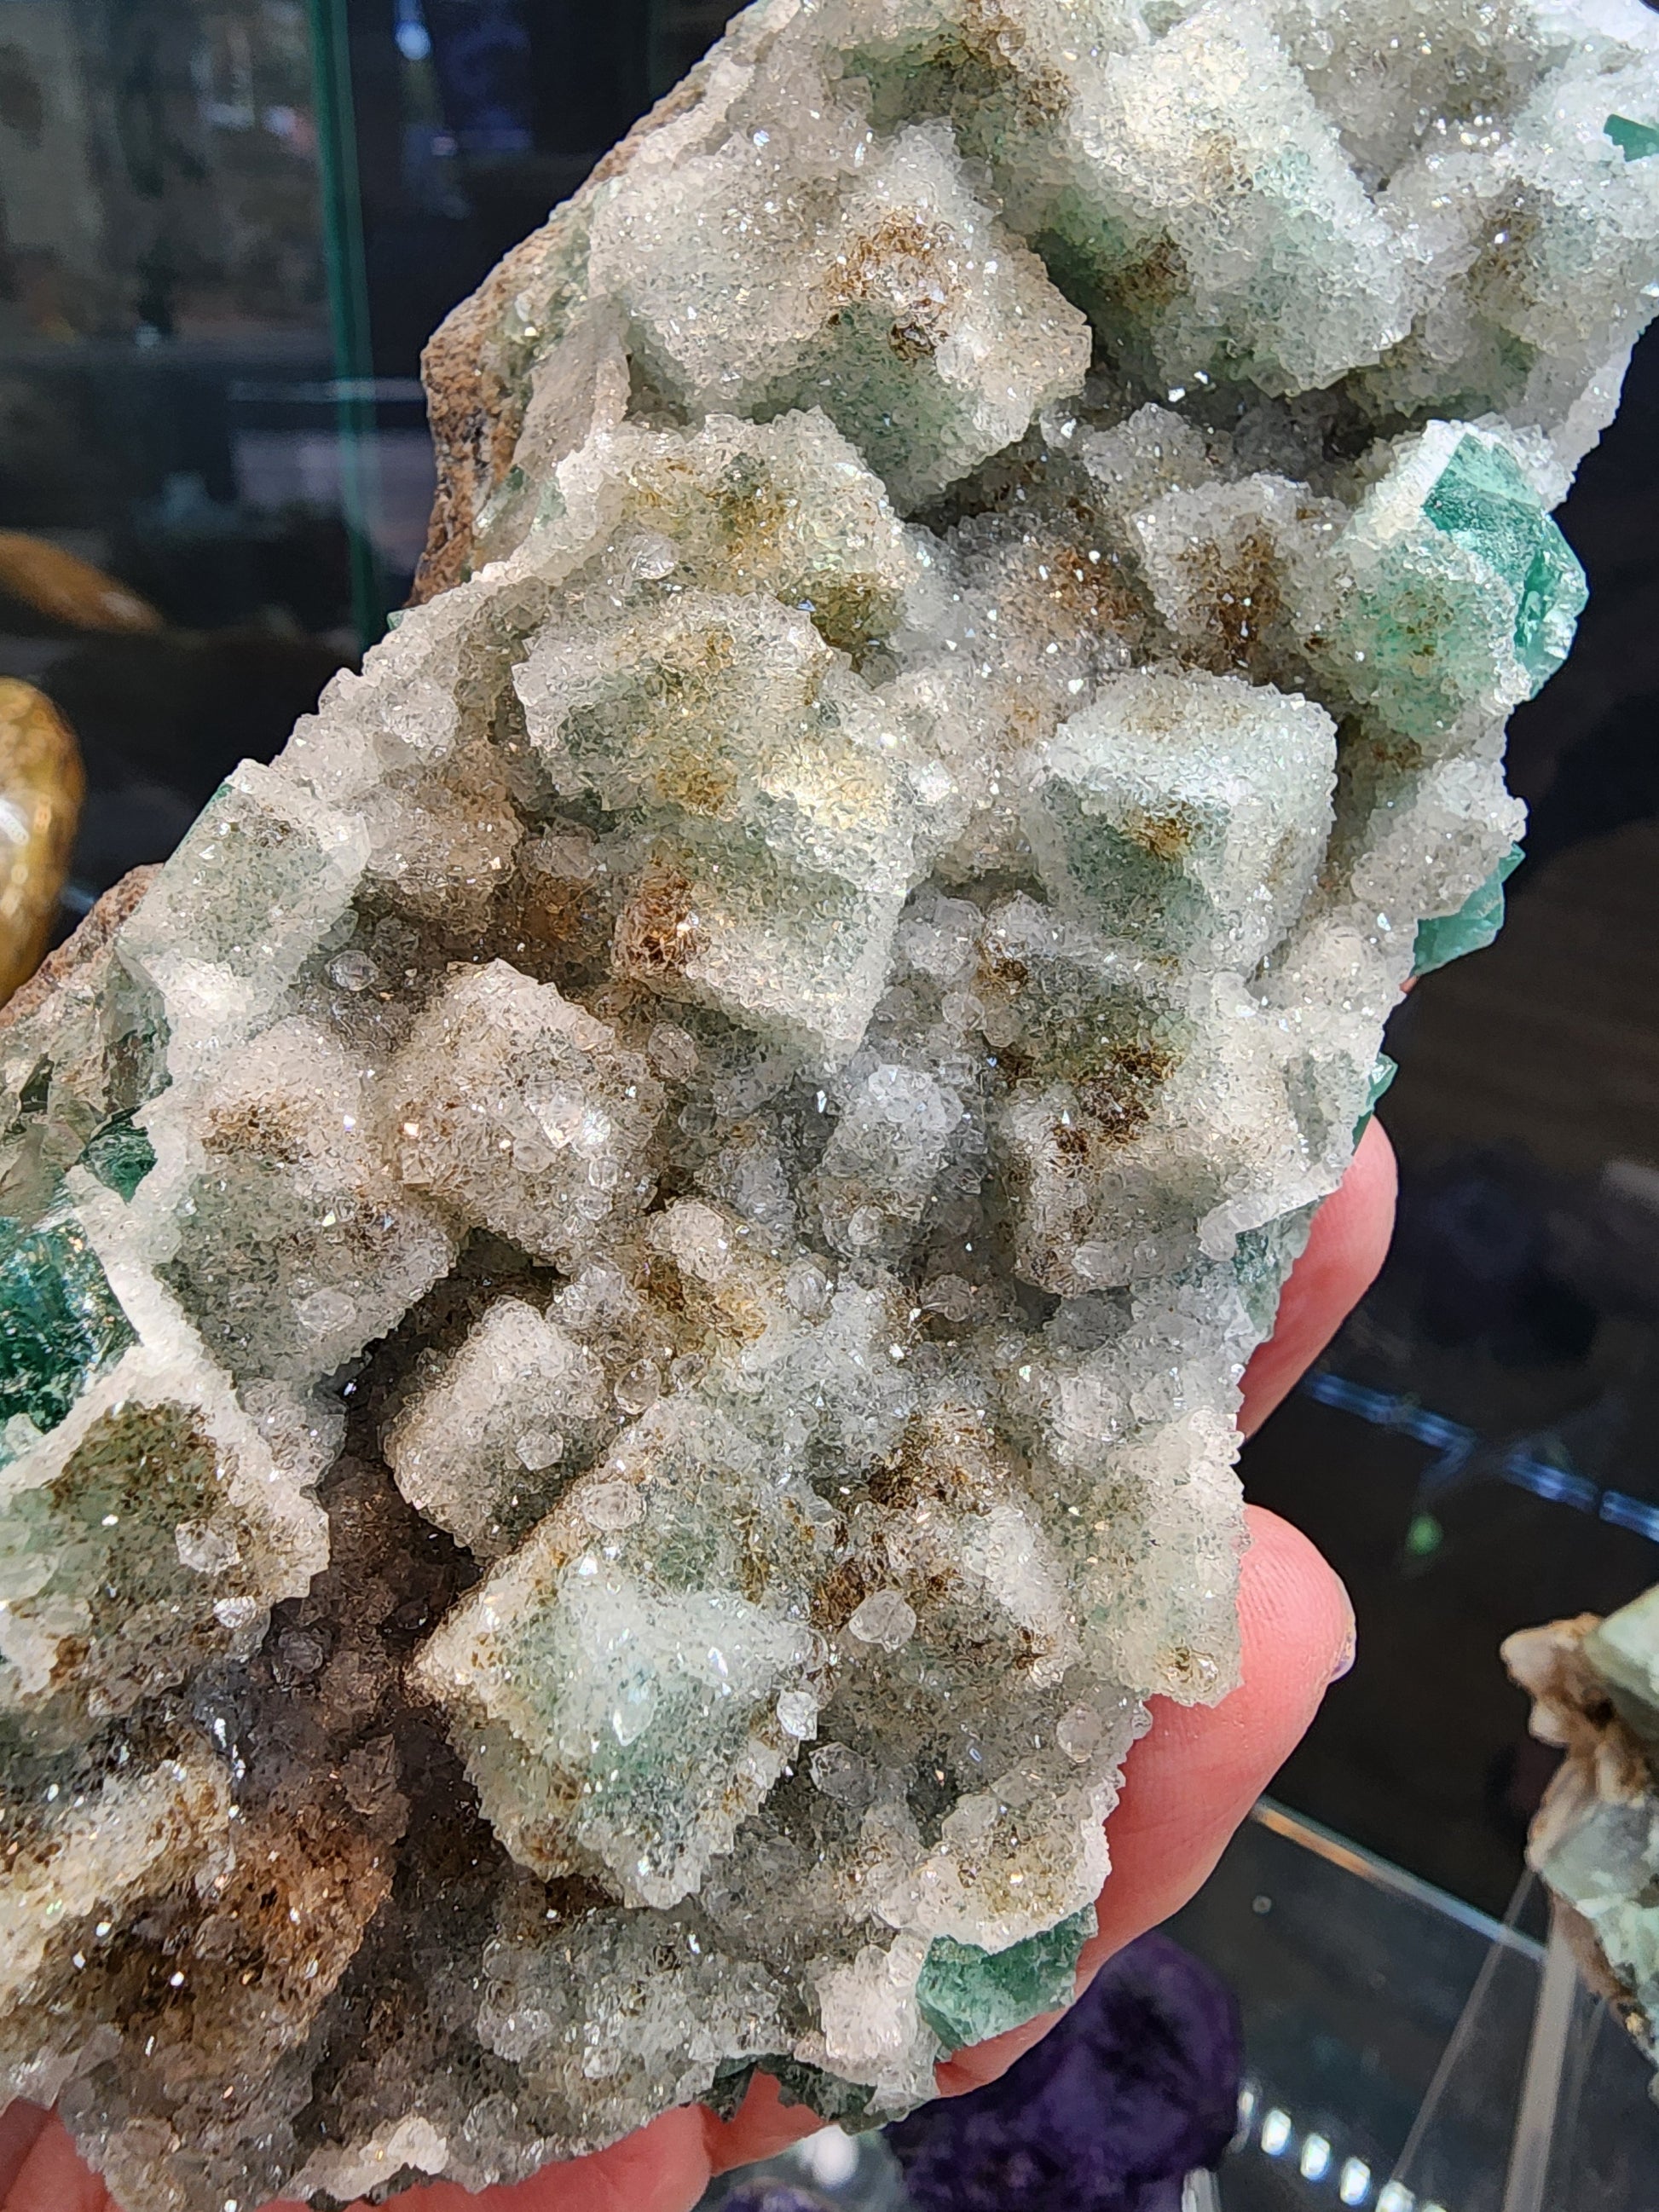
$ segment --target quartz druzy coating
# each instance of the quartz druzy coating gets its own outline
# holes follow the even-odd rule
[[[1063,2001],[1109,1864],[1103,1826],[1149,1698],[1218,1699],[1237,1672],[1236,1390],[1316,1204],[1340,1179],[1378,1087],[1381,1025],[1409,974],[1490,934],[1522,818],[1500,774],[1504,720],[1565,654],[1583,583],[1548,513],[1607,416],[1659,276],[1659,25],[1632,0],[1552,10],[1516,0],[762,0],[626,146],[451,319],[428,362],[444,477],[420,604],[300,727],[277,763],[236,772],[157,878],[100,914],[6,1015],[1,1263],[0,1745],[9,1868],[0,1902],[0,2065],[9,2089],[60,2106],[127,2212],[225,2212],[279,2191],[328,2203],[440,2173],[476,2186],[611,2139],[687,2099],[732,2108],[758,2068],[830,2116],[884,2118],[926,2099],[941,2053]]]

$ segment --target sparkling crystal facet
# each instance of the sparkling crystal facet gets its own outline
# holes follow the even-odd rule
[[[1237,1384],[1387,1077],[1381,1029],[1412,970],[1485,939],[1522,819],[1501,777],[1504,720],[1564,656],[1583,583],[1549,514],[1606,420],[1659,278],[1659,167],[1614,120],[1659,114],[1659,24],[1632,0],[1567,10],[1463,0],[759,0],[695,76],[444,327],[428,357],[442,481],[420,599],[267,767],[237,770],[153,883],[123,892],[0,1018],[0,2077],[61,2111],[128,2212],[512,2179],[696,2098],[731,2111],[757,2071],[849,2124],[916,2105],[945,2051],[1062,2002],[1109,1863],[1103,1826],[1150,1699],[1218,1700],[1237,1676]]]

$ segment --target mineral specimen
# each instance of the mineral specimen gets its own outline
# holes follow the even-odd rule
[[[34,971],[50,939],[69,866],[84,791],[83,768],[75,737],[48,698],[27,683],[0,678],[0,1004]]]
[[[1244,2041],[1237,2002],[1215,1973],[1162,1932],[1154,1930],[1109,1960],[1071,2012],[1002,2077],[965,2095],[931,2104],[889,2130],[915,2212],[1049,2212],[1062,2203],[1082,2212],[1182,2212],[1184,2176],[1219,2165],[1237,2126]]]
[[[51,623],[76,629],[124,633],[155,631],[165,624],[161,613],[127,586],[48,539],[17,532],[0,530],[0,593],[20,602]]]
[[[811,2190],[794,2186],[770,2178],[741,2181],[719,2197],[718,2212],[833,2212],[832,2201]]]
[[[1102,1824],[1151,1696],[1218,1699],[1236,1675],[1236,1387],[1316,1202],[1336,1185],[1376,1090],[1380,1030],[1436,917],[1479,939],[1522,822],[1500,775],[1504,720],[1565,655],[1584,586],[1548,511],[1608,416],[1659,270],[1659,26],[1633,1],[765,0],[438,337],[428,362],[445,475],[421,604],[264,766],[234,774],[153,884],[92,931],[0,1030],[5,1111],[0,1690],[10,1874],[0,1913],[0,2062],[13,2092],[52,2098],[128,2212],[222,2212],[278,2191],[327,2203],[440,2172],[475,2186],[610,2139],[685,2099],[732,2107],[757,2068],[830,2116],[896,2115],[927,2096],[940,2053],[1060,2000],[1109,1864]]]
[[[1549,1787],[1528,1839],[1528,1860],[1547,1883],[1582,1967],[1594,1989],[1611,1998],[1641,2049],[1659,2067],[1659,1588],[1602,1620],[1589,1614],[1512,1636],[1503,1649],[1511,1675],[1534,1698],[1531,1732],[1566,1753]]]

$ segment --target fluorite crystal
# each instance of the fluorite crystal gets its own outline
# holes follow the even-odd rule
[[[1504,720],[1565,655],[1583,584],[1548,512],[1606,419],[1659,277],[1659,27],[1632,0],[1557,9],[1461,0],[765,0],[439,337],[429,362],[444,478],[421,605],[301,723],[279,763],[234,774],[153,884],[97,919],[0,1030],[6,1111],[0,1702],[11,1874],[0,1911],[0,2056],[10,2088],[60,2106],[127,2212],[223,2212],[280,2190],[325,2203],[440,2172],[475,2186],[610,2139],[685,2099],[733,2106],[757,2067],[828,2115],[886,2117],[927,2096],[940,2054],[1060,2000],[1109,1863],[1102,1825],[1151,1697],[1215,1700],[1236,1679],[1237,1380],[1381,1082],[1379,1032],[1436,917],[1476,937],[1522,823],[1500,774]]]
[[[1659,2067],[1659,1587],[1603,1620],[1589,1614],[1513,1635],[1503,1649],[1511,1675],[1534,1698],[1532,1733],[1565,1753],[1533,1825],[1527,1856],[1553,1892],[1570,1940],[1592,1986],[1610,1997],[1646,2056]]]
[[[1244,2045],[1237,2002],[1219,1978],[1164,1934],[1154,1930],[1110,1959],[1066,2017],[1002,2077],[972,2092],[930,2105],[888,2131],[916,2212],[1182,2212],[1184,2178],[1200,2168],[1218,2166],[1237,2128]],[[738,2212],[728,2197],[720,2212]]]

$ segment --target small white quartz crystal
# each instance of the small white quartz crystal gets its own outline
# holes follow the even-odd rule
[[[1549,512],[1613,409],[1626,355],[1659,297],[1659,25],[1632,0],[758,0],[671,100],[439,334],[428,362],[443,480],[420,604],[300,727],[276,765],[238,771],[148,890],[128,892],[0,1021],[0,1774],[9,1852],[0,1896],[0,2082],[60,2109],[127,2212],[215,2212],[296,2191],[322,2204],[441,2174],[476,2187],[611,2140],[681,2100],[734,2105],[757,2067],[832,2118],[902,2113],[951,2045],[1065,1993],[1109,1864],[1103,1825],[1151,1697],[1216,1700],[1237,1679],[1237,1388],[1312,1212],[1349,1162],[1422,922],[1471,941],[1522,823],[1501,776],[1504,719],[1565,658],[1584,587]]]

